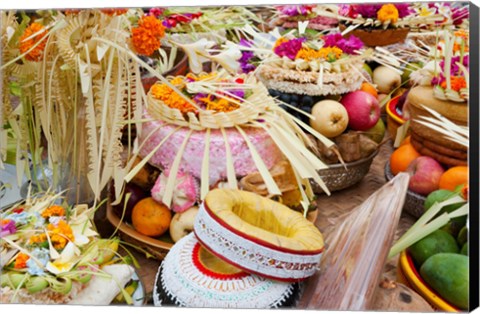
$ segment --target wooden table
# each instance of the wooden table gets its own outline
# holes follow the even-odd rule
[[[315,223],[320,231],[325,230],[338,222],[340,217],[347,214],[358,205],[368,198],[371,194],[385,184],[386,180],[384,174],[385,163],[393,150],[392,142],[386,142],[380,149],[371,166],[369,173],[365,176],[361,182],[347,189],[335,192],[330,196],[324,195],[320,195],[318,201],[318,215]],[[130,250],[137,259],[141,267],[137,271],[144,284],[149,302],[151,305],[151,295],[154,287],[155,277],[161,262],[152,258],[146,258],[145,255],[132,249]],[[99,211],[95,219],[101,235],[110,235],[114,229],[106,219],[104,211]],[[403,212],[397,230],[395,240],[399,238],[415,221],[413,217]],[[394,257],[386,263],[384,276],[389,279],[395,280],[396,276],[396,270],[398,257]]]

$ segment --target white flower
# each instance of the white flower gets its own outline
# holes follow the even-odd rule
[[[77,259],[75,256],[75,245],[70,241],[65,247],[59,257],[55,261],[47,263],[46,268],[48,271],[56,275],[66,272],[70,271],[76,263]]]
[[[227,44],[227,49],[223,51],[219,54],[210,57],[211,60],[221,65],[224,69],[233,74],[237,73],[240,67],[240,63],[238,61],[242,55],[241,51],[233,43]]]
[[[196,42],[184,44],[176,43],[175,44],[184,50],[188,57],[189,61],[189,66],[190,70],[194,73],[200,73],[203,69],[203,62],[209,60],[205,56],[209,56],[207,49],[211,48],[216,43],[212,41],[208,41],[205,37]]]

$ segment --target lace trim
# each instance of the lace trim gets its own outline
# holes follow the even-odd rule
[[[202,204],[201,205],[194,224],[194,230],[195,234],[200,241],[204,245],[217,256],[233,264],[238,267],[254,273],[276,279],[297,281],[312,276],[318,269],[317,267],[321,259],[322,253],[311,255],[305,255],[283,252],[269,248],[238,235],[227,229],[210,217]]]
[[[205,307],[228,308],[277,308],[285,301],[291,297],[294,291],[294,285],[286,283],[277,282],[254,275],[249,275],[245,277],[236,279],[217,279],[204,274],[196,268],[193,259],[194,248],[199,243],[192,233],[182,239],[173,246],[162,263],[157,274],[153,296],[155,306],[161,306],[161,297],[158,286],[176,305],[184,307]]]

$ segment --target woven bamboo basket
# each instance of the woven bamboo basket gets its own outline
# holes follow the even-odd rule
[[[419,194],[412,191],[408,190],[403,209],[408,213],[416,218],[420,218],[424,212],[424,203],[426,198]],[[385,177],[387,181],[390,181],[394,176],[390,169],[390,163],[387,159],[385,166]]]
[[[324,181],[330,192],[342,190],[352,186],[361,181],[368,172],[375,156],[379,153],[377,149],[376,151],[366,158],[361,159],[357,161],[344,164],[346,165],[338,164],[329,165],[329,168],[320,170],[318,172],[323,181]],[[316,183],[312,181],[312,187],[314,192],[318,194],[323,193],[323,191]]]

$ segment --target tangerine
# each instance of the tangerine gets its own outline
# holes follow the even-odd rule
[[[372,95],[376,98],[378,97],[378,93],[376,88],[371,84],[367,82],[363,82],[360,89],[361,90],[368,93]]]
[[[156,201],[151,197],[147,197],[138,202],[134,207],[132,211],[132,223],[135,230],[144,235],[154,237],[164,234],[169,228],[171,222],[172,216],[170,209],[166,206]]]
[[[410,143],[406,143],[395,150],[390,157],[390,167],[393,175],[406,171],[410,163],[417,158],[421,156]]]
[[[406,144],[410,144],[411,142],[411,137],[410,135],[406,137],[405,137],[400,144],[400,146],[402,146]]]
[[[463,185],[468,183],[469,171],[467,166],[454,166],[443,173],[441,177],[440,176],[439,188],[452,191],[455,191],[458,186]]]

